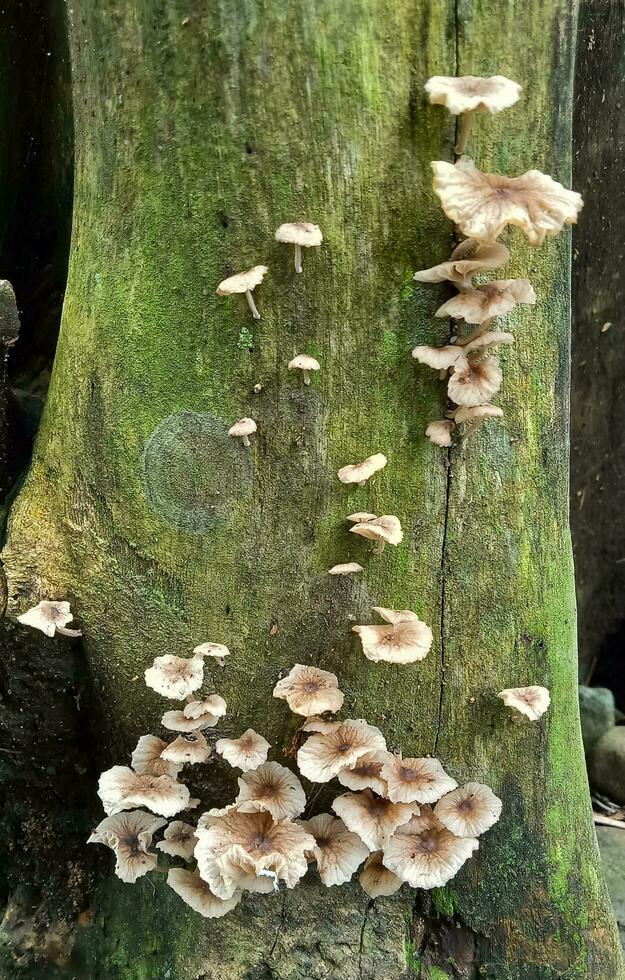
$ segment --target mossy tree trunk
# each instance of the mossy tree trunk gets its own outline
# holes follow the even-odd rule
[[[447,456],[423,439],[425,425],[444,411],[443,386],[408,356],[415,342],[444,342],[450,326],[432,318],[444,292],[413,286],[410,273],[447,255],[453,235],[430,190],[430,159],[451,159],[455,132],[444,110],[426,107],[422,86],[430,74],[504,73],[524,84],[524,101],[497,119],[480,119],[471,142],[478,165],[514,173],[537,166],[568,183],[574,11],[565,0],[527,4],[508,0],[307,0],[209,0],[74,0],[70,17],[76,144],[74,223],[68,290],[49,399],[27,483],[12,511],[4,559],[12,614],[39,597],[69,597],[85,630],[84,647],[100,705],[90,724],[99,739],[103,764],[121,762],[140,734],[157,728],[163,704],[136,680],[156,654],[184,654],[206,638],[226,643],[234,655],[213,680],[230,705],[222,733],[254,726],[271,740],[276,758],[290,745],[295,723],[270,693],[279,672],[298,659],[338,673],[349,714],[382,726],[390,746],[412,754],[436,753],[454,776],[487,780],[505,800],[502,822],[485,838],[478,857],[445,890],[370,903],[356,887],[324,890],[310,882],[273,900],[249,898],[226,919],[207,923],[185,909],[163,884],[101,882],[97,919],[76,945],[76,967],[92,977],[265,978],[444,976],[613,980],[623,976],[617,937],[597,862],[577,720],[573,581],[568,525],[569,240],[566,235],[533,252],[513,235],[510,274],[531,278],[539,304],[511,317],[518,344],[503,356],[505,418]],[[400,669],[366,662],[349,630],[377,604],[415,610],[435,628],[435,646],[424,663]],[[399,515],[406,531],[404,544],[375,558],[346,531],[345,514],[362,509]],[[501,687],[542,683],[552,689],[553,707],[540,725],[515,725],[495,697]],[[271,239],[278,223],[302,217],[320,223],[327,241],[294,274],[291,251]],[[272,269],[256,296],[263,319],[254,322],[243,301],[218,299],[214,287],[226,275],[262,262]],[[365,487],[350,492],[335,479],[338,467],[382,450],[389,466]],[[298,351],[317,355],[323,368],[307,389],[285,364]],[[249,452],[227,438],[227,426],[244,414],[257,419],[259,432]],[[234,788],[211,768],[198,786],[206,804],[224,803]],[[326,568],[349,558],[366,565],[359,579],[329,579]]]

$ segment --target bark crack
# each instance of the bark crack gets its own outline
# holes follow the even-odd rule
[[[268,959],[272,958],[280,937],[284,929],[286,914],[286,901],[287,897],[286,892],[283,892],[280,916],[278,926],[274,940],[268,955]]]
[[[367,903],[365,910],[359,939],[358,962],[358,977],[362,980],[363,975],[362,972],[362,961],[365,933],[365,932],[370,911],[373,905],[373,901],[371,898]]]

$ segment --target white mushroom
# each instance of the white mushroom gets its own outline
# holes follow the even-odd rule
[[[314,357],[304,354],[299,354],[289,361],[288,366],[288,371],[301,370],[303,375],[304,384],[310,385],[310,371],[320,371],[320,364]]]
[[[256,423],[253,419],[247,417],[243,417],[230,427],[228,434],[230,437],[241,438],[244,446],[248,448],[251,444],[248,436],[258,431]]]
[[[301,251],[302,247],[312,247],[319,246],[323,240],[322,232],[317,225],[307,222],[295,222],[281,224],[276,231],[274,237],[276,241],[294,245],[294,263],[297,274],[302,272]]]
[[[252,294],[253,289],[262,282],[269,269],[262,264],[242,273],[236,274],[222,281],[218,286],[216,291],[218,295],[225,296],[245,293],[248,303],[254,319],[260,319],[260,315],[254,301]]]
[[[78,637],[82,636],[81,630],[66,629],[67,624],[74,619],[70,609],[70,603],[66,601],[58,601],[42,600],[36,605],[17,617],[18,622],[39,630],[49,637],[53,637],[57,633],[70,637]]]

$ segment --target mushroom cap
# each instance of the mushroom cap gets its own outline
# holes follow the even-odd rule
[[[384,454],[378,453],[369,457],[362,462],[357,464],[350,464],[343,467],[337,473],[339,479],[343,484],[360,483],[368,480],[373,474],[386,466],[387,462],[387,458]]]
[[[357,720],[348,719],[342,722],[334,730],[311,736],[299,750],[297,756],[298,764],[301,774],[313,782],[326,783],[344,769],[352,768],[363,755],[373,752],[386,750],[386,742],[380,730],[361,719]]]
[[[230,655],[230,651],[226,645],[210,642],[205,642],[195,647],[193,651],[193,655],[200,657],[207,657],[219,659],[222,659]]]
[[[389,753],[381,772],[382,778],[386,781],[388,789],[386,796],[393,802],[410,802],[415,801],[421,804],[430,804],[457,787],[457,782],[445,772],[439,760],[432,758],[402,758],[401,754],[393,755]]]
[[[219,718],[225,715],[227,710],[227,703],[219,694],[213,694],[202,700],[197,700],[189,702],[184,706],[183,713],[186,718],[192,719],[196,719],[200,718],[204,715],[210,714]]]
[[[372,520],[355,524],[349,529],[349,531],[370,540],[383,541],[395,545],[400,544],[403,539],[403,533],[399,519],[393,515],[383,515]]]
[[[548,689],[540,686],[528,686],[530,687],[506,689],[502,691],[497,695],[504,703],[508,707],[534,721],[538,720],[546,711],[550,704],[550,693]]]
[[[473,324],[480,324],[495,317],[505,316],[513,310],[517,304],[535,305],[537,296],[532,286],[527,279],[511,279],[507,280],[497,280],[460,292],[438,308],[435,317],[449,317]]]
[[[314,715],[339,711],[344,701],[344,696],[338,686],[338,680],[335,674],[315,667],[296,663],[287,676],[276,684],[273,691],[273,697],[286,700],[291,710],[295,713],[307,717]]]
[[[439,420],[429,423],[424,433],[434,445],[445,447],[451,446],[452,442],[452,436],[455,426],[453,421],[449,420]]]
[[[181,734],[163,750],[161,757],[167,761],[178,763],[198,764],[207,762],[211,755],[211,750],[206,740],[200,731],[191,733]]]
[[[455,165],[440,160],[432,163],[434,174],[434,189],[447,216],[458,225],[462,233],[483,242],[492,241],[499,237],[508,224],[519,227],[526,235],[531,245],[541,246],[546,236],[553,236],[559,233],[565,225],[575,223],[583,202],[580,195],[563,187],[560,183],[537,170],[531,170],[516,178],[480,172],[469,158],[462,157]]]
[[[457,873],[466,861],[479,847],[479,841],[473,838],[458,838],[428,814],[411,819],[405,826],[399,827],[391,838],[384,844],[383,865],[412,887],[427,889],[444,886]]]
[[[165,825],[167,821],[139,810],[110,815],[100,822],[88,839],[88,843],[101,843],[112,849],[116,856],[115,874],[122,880],[128,883],[133,883],[140,877],[157,867],[157,855],[148,851],[154,833]]]
[[[491,355],[487,355],[478,361],[460,357],[453,368],[453,372],[448,382],[447,390],[450,399],[458,405],[468,407],[476,407],[489,401],[498,391],[502,382],[502,374],[498,358]]]
[[[421,363],[436,370],[447,370],[453,366],[458,359],[464,355],[464,348],[459,345],[447,345],[440,347],[425,345],[419,345],[412,350],[412,357]]]
[[[188,718],[183,711],[179,710],[166,711],[161,720],[161,725],[171,731],[186,733],[197,732],[204,729],[215,727],[219,720],[219,716],[211,713],[207,713],[194,718]]]
[[[468,239],[459,244],[464,245],[462,256],[455,259],[454,255],[446,262],[440,263],[428,269],[419,271],[413,277],[415,281],[430,283],[449,281],[460,287],[471,287],[473,275],[498,268],[506,264],[510,258],[510,253],[506,246],[499,242],[485,243],[480,243],[472,239]],[[464,258],[466,252],[472,249],[472,255],[468,258]]]
[[[305,810],[306,798],[302,785],[296,775],[287,768],[276,762],[266,762],[254,770],[246,772],[238,781],[240,791],[235,802],[238,810],[245,813],[268,811],[275,821],[290,819],[298,816]]]
[[[167,883],[186,904],[205,918],[220,918],[236,907],[242,896],[242,892],[236,891],[229,899],[220,899],[212,891],[209,886],[197,873],[181,868],[172,868],[168,871]]]
[[[453,834],[458,837],[469,838],[477,837],[492,827],[499,819],[502,808],[502,802],[488,786],[475,782],[470,782],[443,796],[437,803],[434,809],[434,816]]]
[[[407,620],[383,626],[369,625],[354,625],[351,630],[359,635],[365,657],[373,662],[382,661],[397,664],[408,664],[423,660],[430,651],[433,640],[431,628],[416,618],[412,620]]]
[[[319,246],[323,240],[323,236],[319,227],[313,223],[305,222],[282,223],[276,231],[274,235],[275,240],[283,243],[300,245],[304,247]]]
[[[154,775],[168,775],[175,779],[183,766],[161,759],[161,752],[166,748],[168,743],[155,736],[149,734],[140,737],[131,757],[131,765],[135,772],[141,774],[148,773]]]
[[[182,700],[201,687],[203,680],[203,663],[196,658],[183,658],[167,654],[154,659],[153,666],[145,670],[144,675],[146,685],[163,696],[171,699]]]
[[[305,354],[299,354],[289,361],[288,366],[288,370],[295,370],[316,371],[320,370],[320,364],[315,358]]]
[[[250,728],[237,738],[233,739],[223,738],[218,740],[215,745],[216,752],[220,755],[234,768],[238,768],[245,772],[253,770],[266,761],[268,752],[271,747],[270,743],[263,737]]]
[[[386,622],[394,625],[406,622],[420,622],[419,617],[411,610],[394,610],[386,607],[374,606],[371,608]]]
[[[59,627],[63,628],[74,619],[70,609],[70,603],[66,601],[42,600],[36,605],[17,617],[18,622],[39,630],[49,637],[53,637]]]
[[[108,815],[142,806],[164,817],[170,817],[187,808],[190,796],[188,788],[167,775],[155,776],[147,773],[139,775],[127,767],[115,766],[101,774],[98,785],[98,792],[105,811]]]
[[[356,562],[349,562],[335,565],[329,570],[328,574],[336,576],[344,576],[364,571],[363,566]]]
[[[253,289],[263,281],[264,277],[269,271],[268,267],[262,265],[258,265],[246,271],[227,278],[220,282],[217,288],[216,293],[221,296],[244,293]]]
[[[419,814],[419,807],[416,802],[406,803],[393,803],[387,799],[377,797],[368,789],[361,792],[343,794],[335,799],[331,808],[341,817],[348,829],[357,834],[371,851],[382,849],[386,841],[400,825],[405,824],[413,814]]]
[[[514,337],[511,333],[502,331],[487,331],[462,346],[462,349],[465,354],[474,350],[481,350],[496,346],[508,346],[514,344]]]
[[[299,730],[306,733],[314,732],[326,734],[338,730],[343,723],[340,721],[328,721],[314,715],[307,718],[305,722],[301,725]]]
[[[373,520],[377,520],[377,515],[371,513],[365,512],[357,512],[347,516],[346,520],[351,523],[366,523]]]
[[[337,777],[340,784],[352,790],[357,791],[365,789],[371,789],[380,796],[387,796],[387,785],[381,774],[384,765],[387,759],[387,753],[383,751],[377,751],[361,756],[351,768],[342,770],[338,773]]]
[[[454,414],[455,421],[459,424],[470,421],[481,420],[490,417],[503,417],[504,413],[500,407],[488,404],[484,405],[479,405],[471,407],[464,407],[458,408]]]
[[[256,422],[252,419],[247,417],[243,417],[231,426],[228,431],[228,435],[232,437],[238,437],[247,436],[256,432],[257,428]]]
[[[513,105],[519,100],[522,90],[519,84],[500,74],[488,77],[472,76],[451,77],[447,76],[432,76],[424,86],[431,104],[445,106],[452,115],[456,115],[475,110],[487,110],[493,115]]]
[[[179,857],[187,861],[192,860],[195,846],[197,839],[195,835],[195,827],[192,825],[180,820],[170,822],[164,833],[164,839],[156,844],[156,848],[171,856]]]
[[[404,883],[382,864],[383,851],[376,851],[369,856],[359,876],[359,881],[363,889],[370,898],[387,897],[398,891]]]
[[[368,855],[369,851],[367,847],[357,835],[349,831],[342,820],[335,818],[330,814],[325,813],[316,816],[307,821],[299,821],[300,826],[315,839],[316,845],[311,852],[316,862],[321,880],[328,887],[343,884],[350,880],[355,872]]]

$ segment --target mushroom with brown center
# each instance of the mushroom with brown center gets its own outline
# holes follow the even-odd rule
[[[237,906],[243,893],[237,890],[229,899],[220,899],[212,891],[207,883],[196,873],[180,868],[173,868],[168,871],[167,883],[186,904],[205,918],[221,918]]]
[[[474,838],[459,838],[443,826],[429,810],[425,808],[422,814],[397,829],[393,836],[383,845],[383,865],[413,888],[429,889],[443,886],[452,878],[479,847],[479,841]]]
[[[183,658],[167,654],[154,659],[153,666],[145,670],[144,675],[146,685],[163,696],[171,699],[182,700],[201,687],[203,680],[203,665],[201,660],[195,657],[189,658]]]
[[[387,758],[387,752],[380,751],[362,755],[351,768],[341,770],[337,777],[340,784],[350,789],[357,791],[365,789],[371,789],[380,796],[387,796],[388,787],[382,775],[382,770]]]
[[[477,837],[492,827],[499,819],[502,808],[502,802],[487,785],[471,782],[452,791],[438,801],[434,809],[434,815],[450,832],[458,837],[470,838]]]
[[[165,825],[167,821],[139,810],[110,815],[100,822],[88,839],[87,843],[100,843],[109,847],[114,851],[116,858],[115,874],[122,880],[128,883],[134,883],[140,877],[157,867],[158,856],[148,850],[154,833]]]
[[[452,436],[455,429],[455,423],[450,420],[438,420],[428,424],[425,434],[433,444],[442,447],[449,447],[452,443]]]
[[[360,463],[347,465],[338,470],[337,474],[340,481],[345,484],[356,484],[359,486],[364,486],[369,478],[375,473],[384,468],[387,463],[387,457],[383,454],[379,453],[371,456]]]
[[[370,855],[366,861],[359,876],[359,881],[363,889],[370,898],[387,897],[398,891],[404,883],[382,864],[383,852],[377,851]]]
[[[288,366],[288,371],[298,370],[302,370],[303,380],[305,385],[310,385],[310,371],[320,371],[320,364],[316,359],[308,355],[303,354],[299,354],[289,361]]]
[[[255,421],[248,417],[243,417],[231,426],[228,431],[228,436],[235,438],[240,438],[245,447],[251,447],[249,436],[257,431],[257,426]]]
[[[56,633],[70,637],[82,637],[82,631],[67,628],[67,624],[73,620],[73,616],[71,612],[70,603],[66,601],[42,600],[36,605],[17,617],[17,622],[39,630],[49,637],[54,637]]]
[[[307,716],[339,711],[344,701],[344,696],[338,686],[338,680],[335,674],[315,667],[296,663],[287,676],[277,683],[273,691],[273,697],[286,700],[291,710],[297,714]]]
[[[490,282],[461,292],[440,306],[435,313],[435,317],[449,317],[473,324],[482,324],[496,317],[506,316],[519,304],[535,305],[536,301],[536,294],[528,279],[510,279]]]
[[[475,111],[486,111],[495,114],[515,104],[521,96],[521,85],[500,74],[486,77],[474,76],[433,76],[427,81],[425,88],[431,104],[445,106],[451,115],[459,117],[457,140],[455,151],[458,155],[463,153],[467,143]]]
[[[255,769],[246,773],[238,779],[239,793],[235,801],[238,811],[246,813],[265,811],[269,812],[275,821],[291,819],[300,815],[306,806],[306,796],[299,780],[290,770],[276,762],[266,762]]]
[[[331,731],[314,735],[299,749],[297,756],[298,764],[301,774],[313,782],[326,783],[342,770],[353,767],[360,758],[368,753],[386,750],[386,743],[383,735],[376,727],[368,724],[363,720],[347,719]]]
[[[474,407],[487,403],[499,390],[503,378],[498,358],[488,354],[479,358],[471,353],[466,357],[459,358],[454,365],[447,389],[449,398],[458,405],[468,407]]]
[[[535,721],[539,719],[546,711],[550,704],[550,694],[548,689],[538,686],[528,686],[530,687],[506,689],[500,692],[497,696],[504,704],[515,712]]]
[[[144,806],[154,812],[165,817],[170,817],[187,808],[190,797],[188,788],[167,775],[155,776],[149,773],[139,774],[124,766],[115,766],[101,774],[98,785],[98,792],[105,812],[109,815],[137,807]]]
[[[260,319],[260,315],[253,299],[252,292],[263,280],[269,269],[262,264],[242,273],[236,274],[223,280],[218,286],[216,291],[219,296],[226,296],[238,294],[245,294],[254,319]]]
[[[316,843],[311,852],[316,862],[321,880],[326,887],[343,884],[350,880],[355,872],[369,854],[369,849],[357,835],[348,830],[343,821],[327,813],[318,815],[307,821],[298,821],[304,830],[313,836]]]
[[[302,273],[301,255],[301,247],[316,247],[321,245],[323,238],[320,228],[315,224],[307,222],[293,222],[280,225],[274,235],[275,240],[279,242],[294,245],[294,265],[297,273]]]
[[[380,607],[373,607],[389,625],[355,625],[351,630],[359,635],[365,657],[373,662],[382,661],[397,664],[408,664],[423,660],[430,651],[433,640],[432,630],[413,613],[407,610],[399,611],[387,610]]]
[[[171,822],[167,827],[164,833],[164,839],[156,844],[157,849],[171,856],[179,857],[187,861],[192,861],[194,850],[197,839],[195,835],[195,827],[183,821],[177,820]]]
[[[414,280],[421,282],[434,283],[449,281],[455,284],[459,288],[469,290],[472,286],[472,278],[475,274],[488,271],[501,267],[509,261],[510,253],[506,246],[498,242],[488,243],[480,243],[473,239],[465,239],[454,250],[448,261],[414,274]]]
[[[355,562],[344,563],[335,565],[329,570],[328,574],[335,576],[345,576],[361,572],[365,569],[360,564]]]
[[[457,787],[457,782],[445,772],[439,760],[432,758],[405,758],[400,753],[393,755],[389,754],[381,771],[381,776],[386,782],[388,788],[386,796],[393,802],[410,802],[415,801],[421,804],[430,804]]]
[[[268,752],[271,747],[267,740],[252,729],[248,729],[238,738],[232,739],[224,738],[217,741],[215,745],[216,752],[220,755],[234,768],[238,768],[245,772],[253,770],[266,761]]]
[[[476,168],[471,160],[462,157],[455,165],[440,160],[432,163],[434,174],[434,189],[447,216],[457,224],[462,233],[483,242],[494,241],[509,224],[520,228],[534,247],[542,245],[546,236],[556,236],[565,225],[574,224],[583,205],[582,197],[577,193],[566,189],[558,182],[536,170],[531,170],[520,176],[512,178],[496,174],[483,173]]]
[[[350,532],[369,540],[375,541],[376,545],[373,554],[382,554],[387,543],[397,546],[403,541],[403,535],[400,520],[394,515],[383,515],[371,520],[355,524],[350,528]]]
[[[161,752],[161,759],[180,764],[195,764],[207,762],[211,755],[211,750],[206,740],[200,731],[187,733],[182,733]]]
[[[406,803],[393,803],[387,799],[377,797],[367,788],[361,792],[343,794],[333,801],[332,808],[344,822],[348,829],[357,834],[371,851],[382,849],[386,841],[398,827],[405,823],[415,814],[419,814],[419,807],[416,802]]]

